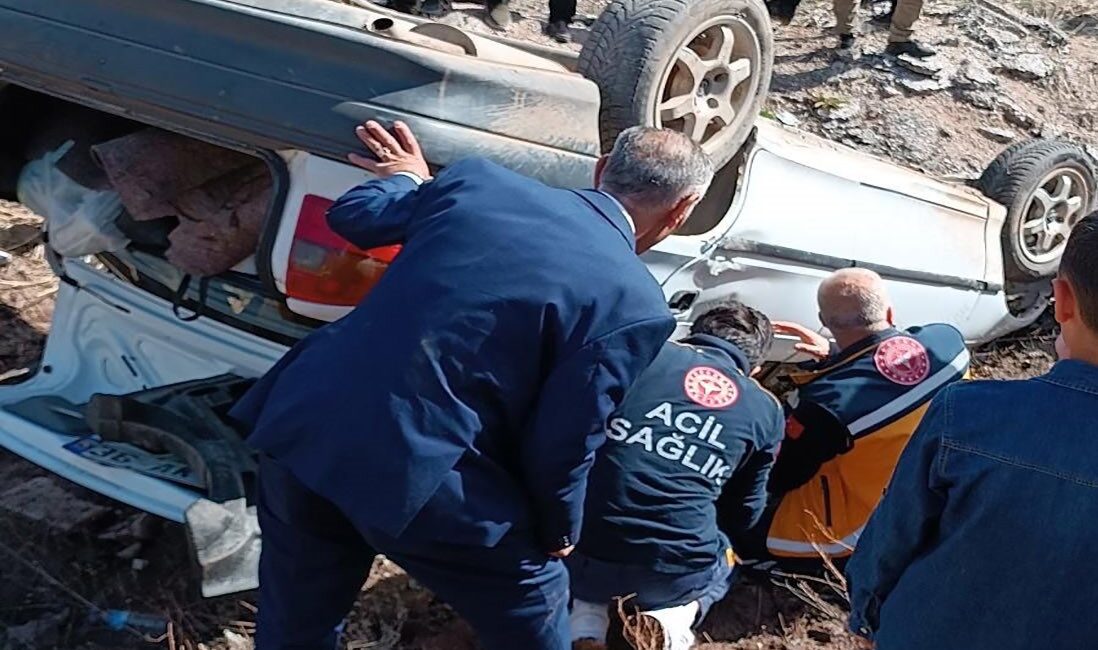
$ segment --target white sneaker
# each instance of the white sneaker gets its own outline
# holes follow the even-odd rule
[[[647,650],[659,648],[663,650],[689,650],[695,642],[693,629],[699,610],[699,605],[696,601],[683,605],[664,609],[639,612],[638,619],[626,624],[625,635],[627,641],[639,650]]]
[[[607,604],[597,604],[585,601],[574,599],[570,619],[571,638],[572,642],[585,641],[592,641],[605,645],[607,632],[609,625],[609,616]]]

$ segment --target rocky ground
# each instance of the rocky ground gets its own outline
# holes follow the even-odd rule
[[[881,155],[934,175],[965,179],[977,178],[993,157],[1011,142],[1032,137],[1062,137],[1090,146],[1098,142],[1098,57],[1093,36],[1065,32],[1050,22],[1026,18],[1002,6],[976,0],[961,2],[928,1],[917,36],[938,50],[938,56],[925,60],[882,56],[886,32],[871,24],[858,54],[839,57],[829,50],[833,37],[819,35],[830,19],[826,8],[814,3],[794,24],[778,32],[779,50],[769,112],[783,122],[792,123],[848,145]]]
[[[937,175],[971,179],[1007,142],[1035,135],[1061,135],[1091,146],[1098,142],[1098,0],[1016,0],[1001,6],[980,0],[929,1],[919,35],[942,52],[931,62],[900,61],[882,56],[884,32],[868,25],[859,55],[835,55],[827,2],[806,0],[792,26],[778,29],[773,93],[764,115]],[[154,647],[250,649],[256,595],[200,599],[181,528],[111,502],[58,479],[5,452],[0,452],[0,648],[58,648],[87,650]],[[842,630],[842,602],[830,588],[790,578],[785,585],[745,583],[706,622],[701,648],[712,650],[843,649],[855,647]],[[0,383],[31,373],[45,340],[57,285],[43,258],[36,218],[15,204],[0,202],[0,250],[12,255],[0,258]],[[466,625],[389,562],[379,561],[348,623],[346,649],[459,650],[476,647]],[[978,377],[1013,378],[1040,374],[1052,364],[1053,325],[1047,321],[975,352]],[[511,36],[548,42],[539,32],[546,8],[540,0],[513,0],[517,20]],[[151,615],[153,624],[114,631],[88,617],[98,608],[116,608]],[[487,31],[477,7],[463,4],[449,22]],[[595,15],[602,0],[581,0],[580,12]],[[584,27],[576,26],[576,39],[582,41]]]
[[[804,0],[792,25],[776,28],[776,56],[770,99],[763,115],[932,174],[953,179],[973,179],[1011,142],[1032,137],[1063,137],[1089,146],[1098,155],[1098,40],[1098,0],[927,0],[922,21],[917,25],[917,37],[940,52],[931,60],[899,59],[883,55],[888,27],[866,20],[858,47],[851,56],[836,53],[837,39],[829,33],[834,21],[828,0]],[[543,0],[511,0],[515,23],[506,35],[550,45],[554,43],[540,32],[546,11]],[[461,4],[445,21],[467,29],[491,32],[478,5]],[[580,20],[573,26],[574,50],[582,48],[588,24],[605,4],[605,0],[579,0]],[[884,11],[884,5],[874,5],[861,13],[868,18],[871,11]]]

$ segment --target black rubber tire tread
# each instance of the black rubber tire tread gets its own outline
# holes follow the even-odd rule
[[[591,28],[580,54],[577,66],[578,71],[599,86],[601,99],[599,122],[601,148],[608,152],[620,131],[639,124],[652,125],[652,120],[645,109],[658,91],[662,74],[671,58],[694,27],[717,15],[745,15],[755,25],[762,57],[759,75],[760,85],[745,113],[749,116],[734,127],[738,133],[719,151],[709,152],[718,168],[732,159],[748,138],[768,91],[773,65],[773,34],[764,0],[612,0]]]
[[[1058,261],[1040,265],[1026,259],[1019,248],[1022,244],[1013,237],[1023,212],[1039,180],[1057,167],[1071,166],[1082,172],[1088,183],[1092,203],[1084,208],[1085,214],[1094,208],[1096,193],[1096,174],[1092,159],[1081,147],[1061,140],[1036,139],[1013,144],[1002,152],[985,170],[976,185],[985,195],[1006,207],[1008,212],[1001,236],[1006,280],[1025,282],[1051,277],[1056,271]]]

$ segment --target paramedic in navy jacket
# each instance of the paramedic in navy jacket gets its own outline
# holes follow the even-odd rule
[[[579,537],[587,474],[596,448],[604,441],[607,418],[674,329],[661,289],[637,256],[685,221],[712,179],[712,165],[700,148],[679,133],[643,128],[627,129],[595,167],[595,190],[554,189],[479,158],[456,162],[433,179],[409,127],[397,121],[392,133],[370,121],[357,134],[378,161],[355,155],[350,160],[379,176],[349,191],[328,210],[329,226],[361,249],[401,243],[404,248],[378,284],[350,315],[313,333],[285,356],[237,405],[232,414],[253,429],[249,442],[261,452],[259,516],[264,535],[257,648],[332,648],[335,628],[350,607],[377,552],[387,555],[471,622],[486,649],[560,650],[568,647],[568,584],[562,562]]]
[[[606,640],[608,606],[614,598],[633,596],[629,603],[661,631],[666,649],[684,649],[693,646],[693,627],[702,621],[711,605],[723,598],[731,586],[735,557],[728,538],[718,528],[718,499],[727,515],[723,525],[732,531],[751,529],[762,515],[766,504],[768,478],[784,433],[784,415],[779,401],[751,378],[772,344],[774,330],[766,316],[739,303],[730,302],[707,311],[694,322],[689,338],[666,344],[610,419],[607,444],[599,450],[589,481],[583,537],[568,561],[573,592],[572,637],[577,647],[600,647]]]

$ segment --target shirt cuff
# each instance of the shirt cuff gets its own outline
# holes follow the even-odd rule
[[[424,184],[424,179],[418,175],[412,172],[405,171],[395,172],[394,176],[403,176],[408,178],[414,182],[417,186]]]
[[[541,544],[547,552],[555,552],[576,544],[579,538],[579,527],[572,524],[565,512],[561,512],[553,517],[542,517],[539,531]]]

